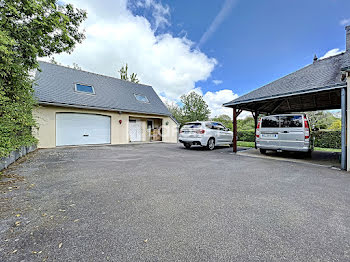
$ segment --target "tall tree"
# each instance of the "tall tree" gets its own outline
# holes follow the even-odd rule
[[[32,134],[32,129],[36,124],[32,114],[32,109],[36,102],[33,97],[32,81],[29,73],[38,68],[37,58],[51,55],[63,52],[71,52],[76,44],[81,42],[84,38],[84,34],[78,30],[81,23],[86,17],[86,12],[79,9],[75,9],[71,4],[63,4],[56,0],[33,0],[29,1],[17,0],[0,0],[1,9],[0,14],[0,127],[0,157],[6,155],[11,151],[23,146],[36,142]]]
[[[197,93],[192,91],[189,94],[181,96],[181,101],[183,105],[182,107],[183,117],[186,122],[199,120],[197,121],[205,121],[209,119],[209,116],[211,112],[207,104],[204,100],[202,96]]]
[[[129,76],[128,75],[128,64],[126,64],[124,68],[124,66],[118,71],[120,74],[120,79],[128,81],[135,83],[139,83],[139,81],[137,77],[137,74],[133,73]]]

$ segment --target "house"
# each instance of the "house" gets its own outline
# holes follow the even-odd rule
[[[350,136],[348,131],[350,130],[350,36],[350,26],[346,26],[346,50],[338,55],[323,59],[318,59],[315,57],[311,64],[292,73],[246,94],[232,101],[225,103],[224,106],[233,108],[234,133],[237,133],[236,119],[242,110],[252,111],[256,124],[259,114],[273,114],[299,112],[322,110],[341,109],[342,115],[342,169],[346,169],[350,172],[350,157],[345,157],[350,155],[350,146],[346,147],[346,144],[350,145]],[[236,137],[238,136],[234,135],[234,145],[233,150],[237,151]]]
[[[151,86],[137,84],[111,77],[40,61],[40,69],[35,76],[34,90],[39,106],[33,110],[39,126],[35,134],[39,141],[38,148],[50,148],[58,146],[101,144],[125,144],[135,142],[144,142],[159,141],[176,143],[178,130],[176,121]]]

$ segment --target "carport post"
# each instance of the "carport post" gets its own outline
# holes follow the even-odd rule
[[[342,120],[341,127],[341,151],[342,149],[341,156],[341,168],[342,170],[346,170],[347,168],[347,151],[346,138],[347,140],[346,133],[346,126],[347,122],[346,115],[346,109],[347,105],[346,96],[346,88],[342,88],[341,91],[341,122]]]
[[[233,109],[233,152],[236,153],[237,151],[237,110],[235,106]]]

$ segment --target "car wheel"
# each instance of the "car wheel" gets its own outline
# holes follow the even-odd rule
[[[210,138],[208,141],[207,147],[209,150],[213,150],[215,147],[215,142],[214,138]]]
[[[187,143],[184,144],[184,145],[186,149],[190,149],[191,148],[191,144]]]
[[[260,153],[262,154],[266,154],[266,149],[260,149]]]

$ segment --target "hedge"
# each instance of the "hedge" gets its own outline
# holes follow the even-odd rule
[[[315,147],[328,148],[333,148],[340,149],[341,147],[341,131],[337,130],[338,131],[329,131],[323,130],[321,131],[313,132],[312,135],[315,139],[314,141],[314,145]]]
[[[340,149],[341,147],[341,131],[337,130],[338,131],[332,131],[322,130],[320,131],[312,132],[312,136],[314,139],[314,145],[315,147]],[[242,131],[238,131],[238,141],[254,142],[255,140],[255,131],[253,130],[240,130]]]
[[[253,130],[242,130],[237,132],[238,136],[238,141],[255,142],[255,131]]]

